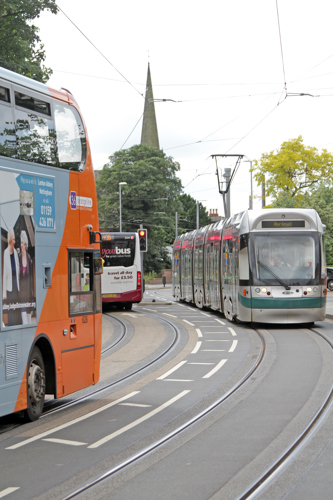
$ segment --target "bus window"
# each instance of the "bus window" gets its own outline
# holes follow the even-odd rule
[[[50,104],[38,98],[15,91],[15,104],[17,107],[15,112],[16,124],[16,139],[17,155],[19,159],[44,164],[55,165],[57,160],[56,153],[56,149],[54,123],[51,117]]]
[[[16,140],[15,131],[14,114],[13,109],[10,105],[10,96],[9,89],[0,86],[0,114],[1,118],[0,123],[0,155],[11,157],[16,157]]]
[[[59,160],[59,166],[66,169],[80,171],[84,169],[86,158],[86,141],[84,129],[80,116],[76,109],[63,103],[57,102],[54,106],[58,154]]]
[[[93,275],[93,252],[78,251],[70,252],[69,265],[70,284],[69,297],[69,309],[70,315],[93,313],[94,311],[94,301],[93,286],[94,282]]]

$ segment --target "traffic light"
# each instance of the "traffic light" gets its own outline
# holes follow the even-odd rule
[[[139,240],[140,252],[147,252],[148,248],[147,237],[147,229],[139,229],[138,232],[139,236]]]

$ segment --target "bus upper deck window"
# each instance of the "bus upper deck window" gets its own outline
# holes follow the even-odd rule
[[[4,87],[1,87],[0,85],[0,99],[1,101],[10,102],[10,96],[9,89]]]
[[[54,106],[56,130],[58,154],[59,160],[59,166],[69,170],[82,171],[84,168],[86,160],[86,140],[84,128],[79,114],[75,108],[60,102],[56,102]]]

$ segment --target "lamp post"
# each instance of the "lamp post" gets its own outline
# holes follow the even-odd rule
[[[119,185],[119,206],[120,208],[119,213],[120,223],[120,227],[119,231],[122,232],[122,214],[121,207],[122,209],[121,198],[121,186],[123,185],[127,185],[127,182],[120,182]]]

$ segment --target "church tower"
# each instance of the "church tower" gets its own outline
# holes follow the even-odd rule
[[[156,119],[154,102],[152,85],[150,71],[150,65],[148,62],[148,68],[146,88],[145,101],[143,118],[141,140],[141,144],[144,144],[155,147],[159,149],[159,143],[157,125]]]

